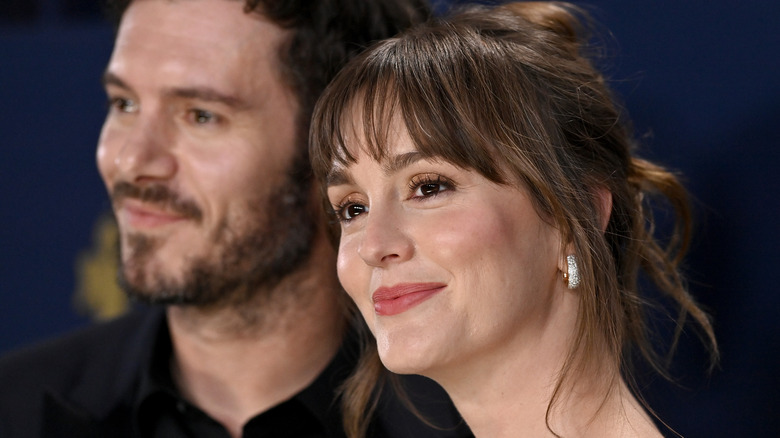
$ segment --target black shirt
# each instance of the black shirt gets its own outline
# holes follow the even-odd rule
[[[350,338],[327,367],[312,384],[288,400],[250,419],[243,428],[243,438],[290,437],[302,438],[345,437],[341,425],[341,411],[336,399],[337,386],[348,376],[354,364],[355,342]],[[182,398],[174,385],[170,370],[170,361],[172,350],[167,324],[161,324],[150,361],[141,378],[141,385],[134,404],[134,415],[137,429],[142,437],[167,438],[179,437],[198,438],[231,438],[223,426],[197,407]]]
[[[169,367],[172,350],[164,308],[139,309],[109,322],[98,324],[53,340],[0,357],[0,438],[131,438],[228,437],[224,427],[184,400],[173,384]],[[352,371],[357,359],[357,343],[349,332],[341,349],[333,360],[311,385],[281,404],[257,416],[246,424],[244,437],[343,437],[340,407],[335,390]],[[383,389],[377,412],[370,425],[368,438],[442,437],[458,438],[471,436],[443,390],[430,380],[421,377],[401,376],[401,382],[414,402],[427,419],[443,428],[433,429],[407,410],[389,387]]]

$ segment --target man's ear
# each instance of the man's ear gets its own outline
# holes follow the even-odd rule
[[[597,204],[599,211],[599,223],[602,233],[604,233],[608,225],[612,209],[612,193],[605,187],[601,186],[601,187],[596,188],[595,192]]]

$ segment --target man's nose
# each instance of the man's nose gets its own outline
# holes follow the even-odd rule
[[[172,150],[174,139],[163,118],[157,114],[141,114],[137,115],[135,121],[130,126],[126,127],[125,135],[120,140],[114,162],[120,180],[136,183],[152,182],[169,179],[176,173],[178,166],[176,158]]]

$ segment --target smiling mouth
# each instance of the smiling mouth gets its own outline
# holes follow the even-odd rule
[[[143,228],[153,228],[184,220],[192,220],[198,223],[202,220],[203,214],[201,210],[193,200],[184,198],[167,186],[162,184],[145,185],[141,186],[123,181],[119,181],[113,185],[110,195],[113,205],[117,214],[122,216],[126,224],[132,227]]]
[[[391,287],[382,287],[377,289],[372,296],[375,313],[380,316],[391,316],[400,314],[420,304],[446,288],[446,285],[441,283],[410,283],[406,284],[401,284]]]
[[[149,229],[156,228],[182,221],[188,219],[184,216],[158,209],[149,208],[126,201],[118,211],[119,215],[123,218],[123,222],[128,226],[137,229]]]

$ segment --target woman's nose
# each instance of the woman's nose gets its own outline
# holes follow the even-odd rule
[[[409,233],[404,227],[403,212],[398,208],[374,208],[370,210],[365,222],[358,248],[358,253],[365,263],[371,266],[383,266],[408,260],[412,257],[414,250],[414,245]]]

